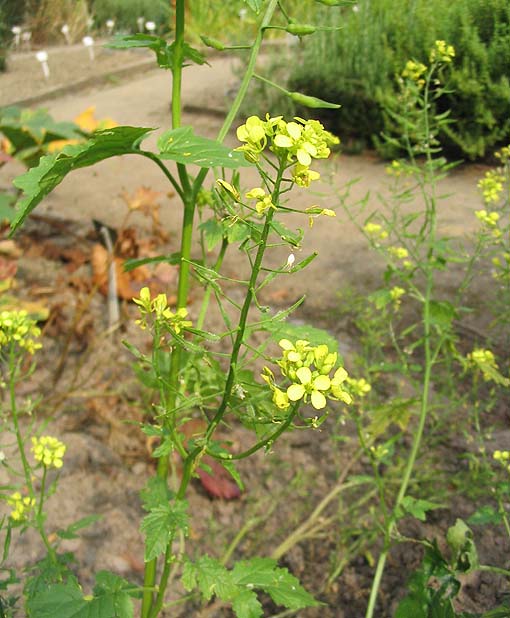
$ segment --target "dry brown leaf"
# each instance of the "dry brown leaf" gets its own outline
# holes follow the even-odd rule
[[[0,240],[0,254],[5,256],[10,257],[15,259],[21,257],[23,251],[15,241],[11,239]]]
[[[121,196],[130,210],[138,210],[151,217],[153,210],[157,210],[161,207],[157,200],[164,194],[158,191],[154,191],[148,187],[141,186],[136,189],[134,193],[130,194],[123,192]]]
[[[123,268],[124,261],[120,258],[116,257],[114,259],[117,284],[117,295],[124,300],[129,300],[138,295],[141,287],[141,283],[148,281],[150,274],[147,267],[141,266],[133,271],[125,272]],[[92,247],[91,258],[91,262],[93,274],[93,280],[102,294],[106,296],[108,289],[108,272],[110,261],[107,250],[101,245],[97,243]]]

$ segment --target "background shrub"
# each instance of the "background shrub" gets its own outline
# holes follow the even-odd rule
[[[330,9],[318,11],[317,20],[323,25],[341,27],[336,32],[323,31],[305,40],[302,62],[293,63],[289,82],[290,90],[297,90],[343,104],[343,109],[323,116],[331,130],[347,138],[380,144],[376,137],[383,131],[392,129],[383,107],[393,102],[397,94],[396,79],[408,59],[412,58],[427,64],[429,51],[436,39],[443,39],[456,48],[456,58],[446,84],[451,91],[438,101],[439,111],[450,108],[455,122],[444,129],[441,138],[447,152],[453,155],[475,159],[507,141],[510,135],[510,3],[506,0],[457,0],[447,3],[442,0],[361,0],[355,8]]]
[[[92,5],[96,26],[103,29],[106,20],[114,19],[116,24],[116,29],[131,32],[138,32],[137,19],[140,17],[144,17],[146,21],[151,21],[155,22],[159,30],[168,30],[169,24],[171,9],[169,0],[95,0]]]

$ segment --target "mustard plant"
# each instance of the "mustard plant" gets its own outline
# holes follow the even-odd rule
[[[175,0],[174,40],[143,34],[120,36],[109,45],[115,48],[145,47],[154,51],[159,66],[172,72],[171,128],[159,136],[157,153],[141,147],[151,128],[115,127],[96,131],[86,142],[66,146],[61,152],[42,157],[38,165],[14,182],[24,192],[12,228],[16,231],[42,199],[73,170],[113,156],[135,154],[151,160],[160,169],[182,202],[181,244],[178,254],[147,259],[180,265],[176,307],[170,307],[167,294],[154,295],[145,287],[134,300],[139,312],[138,324],[151,338],[151,352],[147,355],[126,341],[138,364],[137,373],[157,392],[149,419],[140,429],[158,443],[152,454],[157,460],[157,471],[141,494],[145,514],[140,528],[145,540],[145,566],[143,586],[133,585],[112,573],[98,572],[92,595],[84,596],[77,580],[51,543],[45,545],[58,568],[47,569],[37,581],[25,587],[27,615],[39,618],[78,615],[130,618],[134,615],[133,599],[140,599],[140,618],[156,618],[173,605],[167,601],[167,592],[178,574],[189,598],[209,600],[214,596],[231,605],[237,617],[254,617],[264,614],[256,593],[263,590],[278,604],[294,610],[319,604],[292,575],[270,558],[248,558],[228,567],[215,557],[187,552],[186,540],[191,519],[186,498],[191,480],[207,454],[218,462],[243,486],[234,463],[262,449],[270,449],[284,432],[296,427],[315,429],[324,421],[332,402],[334,406],[350,406],[359,389],[346,371],[336,350],[330,344],[293,334],[292,327],[285,325],[286,337],[279,334],[286,318],[302,302],[274,315],[259,302],[260,291],[277,277],[299,272],[315,257],[315,253],[297,263],[293,251],[301,245],[302,233],[291,230],[280,221],[286,214],[300,212],[308,220],[336,214],[330,209],[313,205],[299,212],[285,197],[296,185],[305,189],[319,178],[314,161],[327,158],[338,140],[317,121],[297,117],[288,121],[279,115],[251,116],[236,129],[239,145],[234,151],[221,144],[231,126],[254,73],[255,62],[265,33],[277,11],[296,36],[304,34],[277,0],[245,0],[257,20],[256,37],[247,52],[246,72],[216,141],[197,136],[191,127],[181,126],[183,67],[190,62],[204,64],[205,56],[185,41],[186,2]],[[226,422],[239,421],[254,432],[253,445],[240,453],[219,441],[215,434]],[[43,468],[61,466],[64,446],[48,435],[33,442],[33,454]],[[233,280],[222,273],[223,258],[231,245],[243,251],[249,273],[246,279]],[[205,289],[198,317],[190,315],[188,304],[192,276]],[[33,508],[31,492],[27,503],[18,494],[9,496],[14,521]],[[280,344],[280,355],[274,359],[268,352],[268,341],[255,346],[250,337],[260,330]],[[225,325],[222,333],[208,331],[208,310],[214,300]],[[260,175],[257,187],[241,187],[241,169],[253,165]],[[277,268],[265,256],[274,246],[286,246],[289,258]],[[311,107],[338,107],[319,99],[288,92],[289,97]],[[185,421],[195,417],[201,418],[204,428],[191,438],[185,434]],[[243,291],[243,299],[226,295],[225,284],[235,282]],[[192,256],[192,240],[198,235],[203,254],[201,260]],[[261,376],[250,368],[253,360],[265,359]],[[203,184],[211,169],[216,181],[207,189]],[[174,459],[179,459],[182,473],[178,476]],[[135,268],[141,261],[132,261],[127,267]],[[229,47],[211,42],[216,49]],[[165,161],[172,161],[176,167],[168,168]],[[217,251],[211,263],[211,250]]]
[[[420,473],[416,468],[427,426],[439,402],[445,413],[446,392],[452,396],[451,409],[460,401],[448,379],[450,390],[445,391],[440,374],[453,375],[469,362],[458,350],[454,323],[463,312],[454,298],[446,298],[439,285],[441,272],[456,263],[471,263],[475,260],[458,251],[450,240],[438,233],[438,183],[453,166],[442,155],[438,137],[450,123],[449,112],[438,112],[435,105],[443,95],[446,74],[455,59],[455,49],[445,41],[437,40],[431,50],[427,64],[409,59],[399,77],[399,93],[393,105],[385,109],[399,138],[385,137],[391,148],[407,152],[407,158],[393,161],[386,170],[391,179],[390,196],[383,206],[367,215],[368,199],[345,209],[386,265],[383,288],[370,295],[368,308],[358,316],[358,324],[363,326],[370,350],[370,357],[364,367],[369,382],[375,386],[366,403],[352,408],[360,443],[371,464],[378,493],[380,510],[377,519],[383,533],[382,548],[377,560],[365,618],[376,616],[377,600],[388,555],[394,542],[400,538],[399,521],[408,515],[423,520],[428,510],[440,507],[439,503],[420,495]],[[399,437],[412,430],[410,448],[402,464],[396,468]],[[393,393],[391,401],[380,403],[385,387],[380,384],[381,377],[389,370],[396,379],[386,380],[386,390]],[[416,196],[420,197],[421,208],[410,211],[407,205]],[[496,216],[485,213],[484,224],[494,227]],[[389,481],[389,472],[395,474],[396,490]],[[434,386],[441,393],[442,400],[433,398]],[[392,350],[393,362],[387,360],[385,350]],[[409,605],[397,615],[408,615]],[[468,358],[479,358],[475,349]],[[387,437],[390,426],[397,430]],[[486,371],[493,365],[487,360]]]

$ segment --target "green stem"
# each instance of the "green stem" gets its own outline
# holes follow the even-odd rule
[[[202,302],[200,311],[199,316],[196,323],[196,328],[201,330],[204,324],[209,304],[211,294],[213,290],[213,286],[209,283],[206,288]],[[215,264],[214,263],[213,271],[219,272],[222,264],[229,244],[228,239],[224,238]]]
[[[267,213],[256,256],[254,261],[246,295],[241,311],[237,332],[230,359],[230,364],[222,400],[215,415],[209,424],[204,436],[203,443],[207,444],[226,412],[234,384],[239,356],[245,333],[249,309],[254,298],[257,279],[260,272],[274,213],[272,208]],[[184,463],[181,485],[177,494],[177,499],[183,498],[193,472],[197,458],[205,451],[205,447],[201,446],[194,449],[188,456]],[[272,194],[272,203],[278,204],[280,187],[285,164],[281,163]]]
[[[420,447],[428,414],[432,371],[439,349],[431,350],[431,323],[430,306],[432,299],[434,270],[433,263],[433,256],[436,232],[435,181],[431,165],[432,159],[430,149],[426,151],[427,166],[427,176],[421,187],[426,206],[424,226],[422,228],[422,233],[428,232],[427,245],[426,286],[423,301],[423,315],[422,320],[424,328],[423,342],[425,363],[419,421],[397,497],[394,504],[392,513],[385,531],[384,545],[378,560],[375,572],[365,618],[373,618],[378,594],[387,558],[390,550],[392,533],[396,525],[396,514],[407,492]],[[428,87],[431,79],[429,74],[424,94],[424,131],[427,136],[430,132],[428,115],[429,110]],[[431,195],[426,193],[426,183],[431,187]]]

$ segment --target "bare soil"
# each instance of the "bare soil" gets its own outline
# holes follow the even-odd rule
[[[76,540],[65,541],[63,548],[77,554],[79,577],[88,591],[96,571],[107,568],[139,584],[143,576],[142,543],[138,525],[143,514],[138,493],[154,469],[149,446],[131,421],[141,421],[146,414],[128,354],[120,342],[124,339],[144,346],[143,334],[133,323],[136,311],[130,303],[122,302],[122,329],[108,336],[105,298],[94,290],[91,273],[91,255],[95,242],[93,218],[118,231],[127,213],[122,193],[132,194],[142,185],[159,193],[161,223],[168,237],[157,236],[146,218],[137,215],[131,222],[138,245],[154,243],[158,252],[176,252],[182,213],[160,170],[147,161],[126,157],[108,160],[93,168],[75,171],[45,200],[17,240],[21,255],[18,260],[18,298],[43,303],[50,309],[38,371],[23,395],[34,397],[42,391],[41,414],[51,415],[51,429],[69,445],[58,492],[49,502],[50,528],[64,527],[85,514],[98,513],[103,517]],[[333,413],[319,432],[289,434],[268,454],[259,454],[239,467],[247,489],[238,500],[214,500],[196,480],[189,495],[192,523],[190,551],[206,547],[213,555],[221,556],[245,521],[253,522],[234,551],[234,558],[271,554],[337,484],[354,457],[355,441],[345,440],[354,430]],[[383,267],[367,248],[364,239],[339,207],[347,182],[359,179],[350,189],[352,201],[371,195],[367,213],[378,205],[378,194],[387,194],[386,165],[370,153],[355,157],[335,154],[331,163],[321,165],[322,180],[311,192],[295,191],[291,205],[302,208],[316,203],[337,210],[337,219],[319,218],[307,232],[298,259],[316,251],[319,255],[303,273],[283,279],[260,300],[274,309],[284,309],[306,293],[306,300],[294,318],[327,329],[337,339],[348,368],[353,366],[357,345],[355,334],[339,311],[339,292],[351,288],[367,294],[379,285]],[[70,120],[93,104],[98,118],[112,117],[120,124],[147,126],[163,130],[169,126],[170,74],[156,70],[132,76],[112,77],[109,84],[90,86],[51,99],[48,84],[43,88],[35,60],[28,56],[11,59],[11,72],[0,76],[0,105],[39,96],[57,120]],[[336,580],[328,580],[347,552],[346,520],[354,539],[361,531],[343,517],[352,505],[336,498],[324,512],[318,529],[284,553],[281,560],[326,606],[296,613],[302,618],[358,618],[364,614],[378,544],[347,561]],[[193,124],[197,133],[214,138],[222,122],[215,112],[225,107],[236,79],[232,72],[234,59],[215,59],[210,66],[186,68],[184,124]],[[481,207],[475,181],[484,173],[483,166],[460,166],[440,187],[448,197],[441,202],[440,231],[462,240],[477,226],[473,211]],[[405,543],[391,553],[376,616],[391,617],[412,568],[419,564],[420,549]],[[451,504],[433,513],[424,525],[406,521],[401,531],[407,536],[441,538],[457,516],[466,518],[477,508],[451,484]],[[461,600],[462,610],[479,611],[495,606],[509,587],[485,574],[465,579]],[[442,437],[435,463],[425,453],[419,466],[437,466],[437,475],[468,468],[463,454],[467,448],[459,428]],[[65,50],[49,53],[56,85],[66,84],[78,70],[81,75],[92,69],[83,49]],[[509,545],[489,527],[476,531],[481,560],[507,567]],[[12,566],[20,568],[43,555],[43,548],[32,534],[15,539]],[[215,603],[205,608],[196,603],[169,611],[167,616],[228,617],[230,611]],[[96,54],[102,74],[125,64],[125,56]],[[227,438],[239,449],[250,445],[248,432],[234,425]],[[0,169],[0,188],[5,188],[22,169],[13,163]],[[230,276],[241,277],[244,267],[233,254],[224,265]],[[275,267],[286,262],[289,249],[275,248],[269,257]],[[162,280],[170,297],[175,293],[175,283],[167,272]],[[242,182],[247,188],[258,184],[255,174],[248,169]],[[352,473],[368,473],[367,461],[353,463]],[[289,217],[288,226],[306,228],[307,220]],[[192,318],[197,317],[199,288],[193,290]],[[277,608],[266,602],[266,616],[279,616]],[[484,328],[483,316],[474,316],[477,326]],[[445,294],[455,281],[446,279]],[[363,498],[363,493],[352,496],[353,503]],[[363,507],[356,512],[362,521]]]

